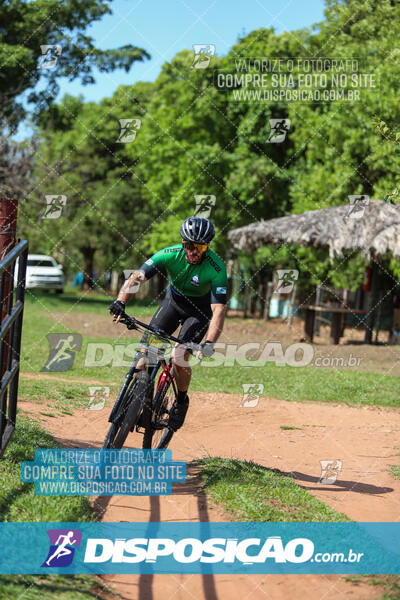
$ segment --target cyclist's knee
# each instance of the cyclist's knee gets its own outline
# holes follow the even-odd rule
[[[173,349],[172,355],[172,362],[175,369],[180,367],[185,368],[191,368],[188,361],[190,357],[190,353],[182,346],[178,346]]]
[[[137,363],[136,368],[140,370],[144,370],[146,368],[147,364],[147,358],[145,355],[144,350],[143,352],[143,356],[139,358]]]

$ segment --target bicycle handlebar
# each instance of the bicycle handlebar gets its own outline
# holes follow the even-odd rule
[[[161,329],[155,328],[140,321],[135,318],[130,316],[123,312],[122,314],[116,316],[121,316],[120,323],[124,324],[129,330],[138,329],[137,325],[153,333],[161,339],[175,342],[183,345],[188,344],[199,347],[196,349],[201,350],[201,345],[193,342],[183,342],[177,338],[165,332]],[[193,354],[193,348],[187,348],[188,351]]]

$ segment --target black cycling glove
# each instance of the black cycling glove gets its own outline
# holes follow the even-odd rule
[[[214,353],[215,352],[214,347],[214,343],[208,340],[201,345],[202,350],[201,351],[204,357],[211,357]]]
[[[116,300],[111,303],[109,307],[109,311],[113,314],[117,316],[122,315],[125,311],[125,303],[119,300]]]

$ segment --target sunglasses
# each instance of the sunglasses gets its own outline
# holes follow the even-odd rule
[[[202,244],[190,242],[182,242],[183,247],[188,250],[192,250],[196,249],[200,252],[203,252],[207,250],[208,246],[207,244]]]

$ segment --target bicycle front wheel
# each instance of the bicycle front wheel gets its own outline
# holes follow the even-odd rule
[[[147,371],[144,370],[139,372],[133,381],[131,386],[127,392],[127,400],[123,415],[121,416],[119,429],[115,434],[114,438],[110,446],[112,448],[121,449],[130,431],[136,424],[145,399],[148,379]],[[111,426],[109,434],[113,428]]]
[[[118,425],[114,423],[112,423],[108,431],[103,447],[103,449],[109,449],[113,448],[113,444],[116,434],[118,430]]]
[[[159,449],[166,448],[173,435],[172,431],[168,429],[168,422],[169,412],[175,399],[175,395],[174,390],[169,381],[167,381],[157,388],[152,405],[152,411],[147,411],[145,422],[145,430],[143,438],[143,449]]]

